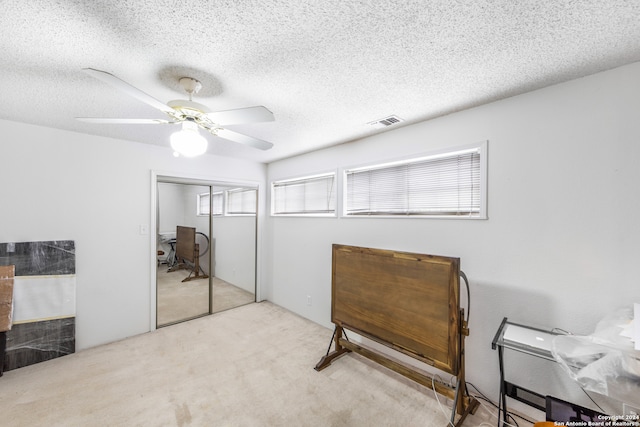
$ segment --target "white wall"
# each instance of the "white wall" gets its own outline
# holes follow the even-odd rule
[[[170,149],[120,140],[99,137],[0,120],[1,149],[0,186],[0,241],[7,242],[54,240],[74,240],[76,244],[77,305],[76,342],[78,350],[149,331],[152,327],[152,286],[151,267],[155,259],[152,249],[153,230],[146,235],[140,235],[140,225],[151,226],[151,170],[219,181],[244,182],[249,181],[264,185],[265,166],[257,163],[207,155],[194,159],[174,158]]]
[[[355,142],[269,164],[268,181],[386,160],[485,140],[489,140],[488,220],[396,219],[368,218],[268,218],[269,300],[324,325],[330,326],[331,243],[338,243],[460,257],[461,265],[471,282],[472,302],[470,324],[471,335],[467,340],[467,379],[495,399],[499,388],[497,352],[491,350],[491,341],[504,316],[513,321],[561,328],[583,334],[591,333],[602,316],[634,301],[640,302],[640,290],[635,266],[640,258],[640,229],[636,215],[640,211],[640,63],[635,64],[388,132]],[[512,381],[535,390],[549,382],[557,393],[576,394],[555,364],[507,355],[507,369]],[[307,306],[307,295],[312,297],[312,306]]]

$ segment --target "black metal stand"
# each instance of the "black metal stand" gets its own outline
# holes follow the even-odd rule
[[[492,342],[492,349],[498,350],[499,367],[500,377],[500,393],[498,406],[499,414],[501,410],[504,423],[508,423],[507,396],[540,410],[545,411],[545,396],[518,386],[509,382],[505,379],[504,360],[504,348],[524,353],[551,361],[555,361],[550,351],[533,347],[525,343],[510,340],[503,338],[508,327],[522,328],[536,331],[543,336],[554,337],[557,333],[511,322],[505,317],[501,323]]]

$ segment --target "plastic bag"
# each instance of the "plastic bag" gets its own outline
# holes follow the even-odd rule
[[[570,335],[558,335],[552,342],[552,354],[568,375],[585,389],[599,393],[623,401],[636,403],[640,398],[640,351],[636,351],[630,338],[621,335],[622,330],[633,321],[633,309],[622,309],[606,317],[598,324],[594,333],[588,336]]]

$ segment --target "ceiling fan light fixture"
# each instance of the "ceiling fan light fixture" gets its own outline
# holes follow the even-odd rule
[[[198,131],[198,125],[191,121],[183,121],[181,130],[173,133],[170,137],[170,143],[172,148],[181,155],[187,157],[193,157],[201,155],[206,152],[208,144],[207,140]]]
[[[274,144],[219,126],[226,125],[268,121],[274,121],[274,114],[263,106],[256,106],[223,111],[210,111],[208,107],[192,100],[192,95],[198,93],[202,86],[201,82],[189,77],[183,77],[178,81],[189,96],[189,100],[174,100],[165,104],[108,72],[86,67],[83,71],[150,106],[167,114],[171,120],[124,118],[102,118],[80,117],[76,119],[84,122],[110,124],[167,124],[182,123],[182,130],[171,135],[170,140],[177,156],[181,155],[191,157],[206,153],[208,142],[199,132],[200,127],[212,134],[233,142],[246,145],[263,150],[271,149]]]

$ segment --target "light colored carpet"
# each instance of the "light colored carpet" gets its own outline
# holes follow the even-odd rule
[[[442,413],[431,390],[413,383],[358,356],[347,354],[319,373],[312,369],[326,351],[331,335],[331,331],[267,302],[252,304],[156,330],[152,332],[49,361],[6,372],[0,380],[0,417],[3,426],[322,426],[446,426],[450,412]],[[465,420],[464,426],[477,426],[488,420],[495,425],[484,407]],[[452,404],[440,395],[443,404]]]
[[[165,265],[158,267],[157,282],[158,286],[157,295],[157,324],[161,326],[196,317],[208,313],[209,309],[209,303],[207,298],[209,278],[199,278],[185,282],[181,281],[189,275],[189,271],[184,269],[168,273]],[[212,281],[212,309],[214,313],[247,304],[255,301],[255,295],[213,276]]]

